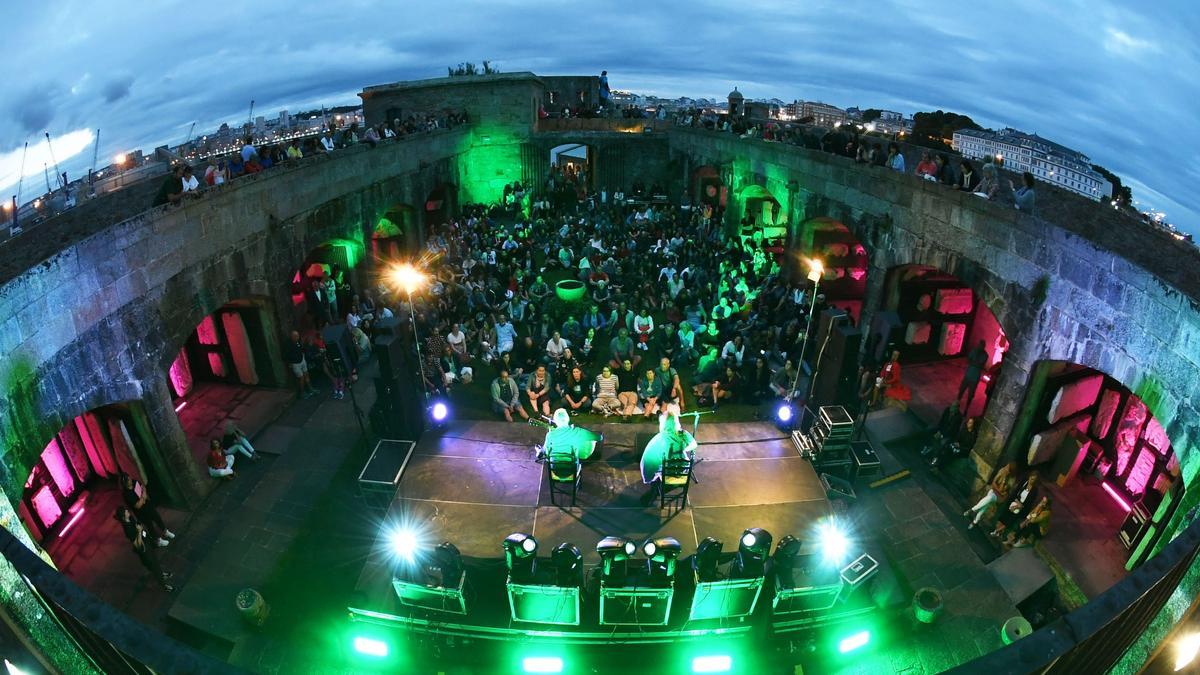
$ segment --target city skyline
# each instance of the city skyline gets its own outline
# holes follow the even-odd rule
[[[1200,66],[1200,52],[1187,37],[1200,28],[1197,14],[1182,2],[1169,3],[1176,11],[1143,16],[1116,3],[1069,3],[994,16],[987,8],[964,8],[947,17],[929,15],[925,6],[899,1],[858,8],[807,2],[802,8],[763,2],[731,20],[719,4],[666,4],[629,12],[623,4],[608,4],[582,12],[564,7],[540,8],[535,19],[519,8],[474,4],[452,36],[402,27],[434,24],[445,16],[439,5],[419,4],[398,8],[363,1],[345,9],[317,5],[297,10],[269,3],[168,31],[155,30],[183,7],[172,3],[132,12],[119,2],[7,8],[5,14],[27,29],[16,35],[16,53],[25,53],[36,68],[9,66],[10,104],[0,119],[0,189],[11,198],[25,140],[31,141],[23,195],[43,191],[42,162],[34,144],[49,130],[59,166],[74,179],[91,167],[95,128],[102,130],[97,169],[121,152],[183,142],[193,121],[200,130],[245,119],[252,98],[263,113],[355,103],[362,87],[386,82],[444,76],[447,64],[490,59],[504,71],[528,70],[544,74],[593,74],[607,68],[613,88],[666,97],[723,98],[735,86],[749,98],[821,101],[835,105],[884,108],[912,112],[941,109],[966,114],[988,128],[1015,127],[1077,149],[1123,178],[1143,207],[1162,209],[1180,230],[1200,235],[1200,199],[1188,187],[1200,178],[1200,165],[1174,135],[1188,128],[1195,83],[1187,74]],[[288,16],[287,38],[239,47],[240,29],[251,35],[277,16]],[[212,45],[179,53],[175,44]],[[396,25],[396,31],[380,34],[375,25]]]

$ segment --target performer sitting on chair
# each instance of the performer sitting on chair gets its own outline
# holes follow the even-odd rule
[[[698,444],[692,434],[683,429],[677,410],[659,416],[660,431],[648,442],[641,458],[641,470],[644,483],[650,484],[650,490],[639,499],[644,506],[651,503],[662,487],[663,478],[662,474],[663,468],[669,461],[684,459],[694,461],[693,453]]]
[[[584,460],[591,456],[594,451],[599,440],[597,434],[572,424],[570,416],[566,409],[558,408],[553,412],[552,420],[554,427],[547,432],[539,455],[547,458],[551,461],[565,459],[569,457],[579,460]]]

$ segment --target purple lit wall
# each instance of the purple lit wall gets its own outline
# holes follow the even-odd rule
[[[40,521],[48,528],[61,517],[62,511],[56,499],[52,493],[51,489],[48,485],[43,487],[34,494],[31,500],[35,511]]]
[[[219,344],[219,337],[217,333],[215,324],[212,314],[204,318],[197,327],[196,332],[200,344],[214,346]]]
[[[193,384],[193,380],[191,371],[185,349],[181,349],[169,368],[169,378],[174,392],[177,398],[183,398],[191,391]]]
[[[1104,379],[1102,375],[1097,374],[1071,383],[1059,389],[1050,407],[1047,417],[1048,422],[1055,423],[1091,406],[1095,403]]]

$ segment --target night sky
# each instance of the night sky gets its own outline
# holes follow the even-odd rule
[[[375,2],[360,0],[316,3],[270,0],[248,3],[73,1],[20,4],[3,0],[0,17],[8,28],[2,78],[7,91],[0,104],[0,192],[11,198],[18,178],[22,144],[30,142],[22,202],[46,189],[41,166],[48,160],[42,132],[50,131],[58,161],[73,179],[92,166],[93,133],[101,128],[100,168],[122,151],[184,141],[193,120],[199,133],[245,121],[251,98],[257,114],[359,102],[355,94],[367,85],[445,75],[448,64],[488,59],[506,71],[530,70],[540,74],[597,74],[607,68],[612,88],[666,96],[722,97],[736,85],[748,98],[815,99],[839,105],[894,109],[905,113],[941,109],[964,113],[987,127],[1014,126],[1080,150],[1130,183],[1141,208],[1162,209],[1179,228],[1200,236],[1200,153],[1193,151],[1200,99],[1200,5],[1193,0],[1128,3],[1100,1],[945,3],[924,1],[675,3]]]

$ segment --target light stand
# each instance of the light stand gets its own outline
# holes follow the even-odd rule
[[[417,362],[417,370],[422,381],[422,390],[424,394],[426,404],[429,400],[429,392],[425,382],[425,375],[424,366],[421,354],[419,337],[416,319],[415,305],[413,304],[411,287],[406,287],[406,291],[410,312],[410,323],[411,321],[414,337],[414,345],[416,350]]]
[[[814,283],[813,293],[808,318],[808,326],[798,361],[796,365],[797,372],[792,386],[785,400],[789,401],[793,398],[798,387],[800,376],[805,367],[805,355],[813,330],[812,322],[814,321],[815,305],[818,293],[819,283],[823,273],[821,261],[813,259],[810,263],[810,270],[806,278]],[[807,407],[807,398],[804,403]]]

